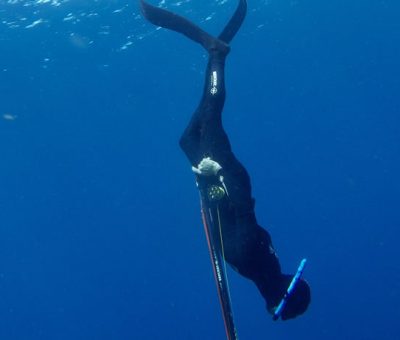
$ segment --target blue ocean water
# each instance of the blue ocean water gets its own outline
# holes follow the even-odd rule
[[[224,339],[224,330],[200,217],[198,196],[190,166],[176,143],[199,100],[202,88],[206,56],[201,48],[176,33],[156,29],[140,17],[137,1],[108,0],[0,0],[0,339]],[[227,100],[223,119],[236,153],[249,170],[252,180],[258,220],[272,235],[284,272],[293,272],[302,256],[310,260],[304,274],[312,287],[312,303],[307,314],[287,322],[273,322],[265,310],[264,302],[252,283],[229,271],[231,290],[239,339],[399,339],[398,321],[400,316],[400,231],[400,65],[400,2],[392,0],[317,1],[287,0],[249,0],[249,14],[235,41],[227,63]],[[153,1],[190,18],[215,35],[220,30],[236,6],[235,0]]]

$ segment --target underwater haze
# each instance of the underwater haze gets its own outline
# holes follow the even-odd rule
[[[190,166],[177,142],[201,96],[206,58],[202,48],[176,33],[154,27],[141,17],[137,0],[0,0],[0,340],[174,339],[225,339],[225,334],[200,214],[199,198]],[[226,68],[227,97],[223,120],[235,151],[251,175],[258,221],[270,232],[284,272],[294,272],[301,258],[309,259],[304,275],[312,289],[312,301],[308,311],[296,320],[274,322],[266,311],[264,301],[253,284],[230,270],[229,277],[238,336],[244,340],[399,339],[400,299],[400,2],[396,0],[248,0],[248,17],[231,46]],[[154,0],[150,3],[163,6],[194,21],[213,34],[218,34],[238,4],[236,0]]]

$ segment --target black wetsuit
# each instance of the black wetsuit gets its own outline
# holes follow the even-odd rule
[[[239,4],[232,18],[218,38],[214,38],[186,19],[167,11],[149,5],[141,0],[142,11],[145,17],[154,24],[179,32],[202,45],[208,52],[209,56],[202,98],[180,140],[180,145],[192,165],[196,167],[204,157],[209,157],[220,164],[222,168],[216,177],[199,178],[203,185],[213,184],[219,181],[219,176],[223,176],[223,180],[228,195],[219,203],[225,258],[228,263],[243,276],[253,281],[266,301],[270,312],[280,302],[291,280],[291,276],[282,274],[280,266],[269,233],[258,225],[254,210],[254,201],[252,197],[250,179],[246,170],[233,154],[229,140],[224,130],[221,117],[225,100],[225,59],[229,52],[229,43],[240,27],[246,13],[247,5],[246,0],[239,0]],[[292,315],[287,313],[286,318],[293,317],[303,311],[293,311]]]
[[[197,166],[203,158],[208,157],[219,163],[222,167],[218,174],[222,176],[228,195],[219,205],[224,244],[225,258],[240,274],[254,281],[271,306],[278,304],[284,292],[281,289],[281,269],[273,248],[270,235],[258,225],[254,211],[254,201],[252,197],[250,179],[246,170],[233,154],[229,140],[223,128],[221,116],[225,99],[224,67],[225,56],[215,52],[210,54],[206,74],[205,86],[201,101],[188,126],[185,130],[180,140],[180,145],[193,166]],[[216,180],[209,178],[210,184]]]

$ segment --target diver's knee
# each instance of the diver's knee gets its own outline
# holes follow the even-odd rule
[[[182,150],[187,154],[188,154],[192,144],[193,144],[193,138],[186,132],[184,132],[180,138],[179,141],[179,145]]]
[[[179,145],[180,147],[187,157],[192,165],[193,166],[197,166],[199,161],[199,146],[196,142],[196,139],[191,136],[190,134],[184,133],[179,140]]]
[[[188,137],[186,133],[183,133],[179,139],[179,144],[180,148],[184,150],[187,146],[188,142]]]

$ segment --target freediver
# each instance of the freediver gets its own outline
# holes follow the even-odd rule
[[[155,25],[181,33],[193,41],[199,43],[208,53],[208,61],[202,98],[180,140],[180,145],[190,162],[199,184],[214,189],[209,191],[210,195],[218,195],[218,189],[226,193],[219,203],[223,243],[225,260],[241,275],[253,281],[266,301],[267,310],[273,315],[281,301],[286,298],[284,309],[278,315],[284,320],[293,318],[305,312],[310,302],[310,288],[305,280],[300,279],[289,297],[287,291],[294,275],[283,274],[269,233],[257,223],[254,208],[255,202],[251,194],[251,185],[248,173],[232,152],[230,143],[222,124],[222,115],[225,99],[224,67],[226,58],[230,50],[229,45],[242,24],[247,12],[247,0],[240,0],[237,8],[229,22],[218,37],[212,36],[188,20],[178,15],[140,0],[141,9],[145,18]]]

